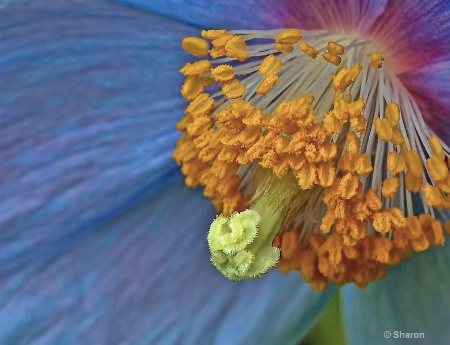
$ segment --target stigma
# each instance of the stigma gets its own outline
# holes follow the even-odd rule
[[[207,238],[213,265],[230,280],[256,279],[275,266],[285,273],[294,270],[299,271],[315,290],[325,290],[329,282],[340,285],[352,282],[362,288],[372,281],[386,277],[388,267],[436,245],[444,245],[445,233],[450,234],[450,221],[445,221],[450,207],[450,150],[427,126],[413,97],[402,84],[376,44],[367,39],[316,31],[285,29],[262,31],[231,31],[221,30],[203,30],[200,37],[188,37],[182,40],[182,49],[200,59],[186,64],[180,71],[186,78],[180,93],[189,103],[177,127],[183,134],[173,155],[189,187],[203,186],[203,195],[211,199],[219,214],[212,222]]]

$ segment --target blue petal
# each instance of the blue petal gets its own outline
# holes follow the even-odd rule
[[[450,246],[430,249],[424,253],[417,254],[397,266],[390,268],[387,278],[383,281],[373,283],[363,290],[350,286],[344,288],[343,299],[347,334],[351,344],[360,344],[375,345],[389,343],[384,337],[384,332],[389,330],[394,338],[394,331],[409,332],[424,332],[425,340],[421,339],[422,343],[438,345],[445,345],[449,343],[450,335],[450,329],[448,325],[448,319],[450,307],[450,295],[448,291],[450,284]],[[411,339],[392,338],[392,344],[411,344]]]
[[[400,78],[417,101],[427,123],[441,139],[450,145],[450,89],[448,86],[450,83],[450,58],[449,60],[431,64],[404,74]]]
[[[271,27],[278,27],[272,18],[271,13],[274,7],[273,0],[263,2],[255,0],[239,1],[230,0],[226,1],[219,1],[195,0],[189,1],[167,0],[112,0],[115,2],[121,3],[173,18],[196,26],[199,28],[215,28],[238,29],[246,28],[261,29],[267,29]]]
[[[336,291],[332,288],[326,293],[314,293],[297,273],[284,276],[275,270],[259,281],[236,283],[230,282],[218,273],[210,262],[205,235],[214,214],[210,201],[183,185],[182,179],[178,178],[176,182],[98,230],[88,235],[82,242],[68,249],[66,254],[53,262],[45,265],[35,261],[24,269],[0,277],[0,344],[27,344],[31,342],[48,344],[297,344]]]
[[[39,1],[15,6],[0,12],[0,226],[0,262],[2,268],[58,254],[75,240],[155,191],[163,180],[178,170],[171,158],[177,136],[174,126],[183,113],[184,102],[179,95],[180,77],[178,71],[186,57],[179,47],[181,37],[192,32],[188,27],[169,20],[114,4],[107,4],[102,1],[84,2]]]
[[[114,1],[133,6],[174,18],[197,26],[201,28],[252,29],[267,29],[277,27],[298,27],[306,29],[334,29],[351,28],[364,31],[376,20],[383,10],[387,0],[354,1],[336,0],[332,1],[328,0],[313,1],[307,0],[276,0],[260,1],[252,0],[246,1],[234,0],[222,1],[194,0],[181,2],[177,0],[114,0]]]

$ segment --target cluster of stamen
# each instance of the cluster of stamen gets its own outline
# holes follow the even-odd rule
[[[217,210],[224,216],[231,216],[250,207],[256,195],[263,193],[257,181],[247,182],[250,170],[265,169],[272,174],[274,182],[298,190],[297,194],[289,192],[289,203],[280,205],[276,212],[284,217],[273,241],[273,246],[282,249],[278,267],[284,272],[297,269],[316,290],[324,290],[329,280],[338,284],[353,282],[363,288],[370,281],[384,277],[388,265],[396,264],[413,253],[444,243],[444,230],[450,232],[450,223],[442,224],[435,215],[450,208],[449,149],[431,134],[426,143],[412,136],[408,116],[400,106],[402,99],[376,102],[377,94],[362,90],[364,80],[383,80],[387,77],[383,67],[384,57],[379,53],[368,54],[359,48],[362,42],[352,43],[359,59],[346,57],[344,45],[333,41],[327,41],[323,33],[316,34],[317,45],[311,44],[300,30],[288,29],[266,34],[220,30],[202,31],[202,38],[188,37],[182,41],[183,48],[196,57],[212,57],[187,64],[180,71],[187,78],[180,92],[189,103],[185,116],[176,126],[185,135],[179,140],[174,155],[190,187],[203,186],[205,196],[211,198]],[[316,79],[307,74],[297,77],[308,92],[298,93],[301,89],[290,75],[297,63],[308,64],[308,59],[323,69]],[[251,39],[272,40],[271,45],[246,46]],[[413,200],[421,206],[419,211],[413,209]],[[273,196],[282,203],[287,197]],[[314,60],[321,53],[323,61]],[[334,77],[324,81],[328,73]]]

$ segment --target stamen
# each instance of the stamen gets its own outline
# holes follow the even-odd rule
[[[176,126],[184,135],[178,142],[173,156],[185,177],[189,187],[203,186],[205,196],[210,198],[220,214],[211,225],[208,240],[213,264],[230,280],[256,279],[275,265],[283,272],[298,269],[315,290],[325,290],[329,281],[339,285],[351,282],[362,288],[373,280],[385,278],[388,268],[413,254],[445,242],[444,233],[450,234],[450,221],[442,223],[439,219],[450,209],[450,148],[440,141],[425,124],[417,104],[393,72],[384,65],[384,58],[372,42],[363,38],[351,38],[322,31],[302,31],[295,29],[262,31],[203,30],[200,37],[187,37],[182,42],[183,49],[194,56],[211,58],[185,64],[180,71],[186,78],[180,93],[189,102],[184,117]],[[315,59],[320,53],[324,59]]]
[[[341,62],[341,57],[340,57],[337,55],[333,54],[329,52],[324,52],[323,55],[324,60],[325,60],[331,63],[336,66],[338,66]]]
[[[312,58],[315,59],[319,53],[317,50],[308,44],[306,43],[301,43],[300,45],[300,49],[307,55]]]
[[[377,68],[381,68],[383,63],[384,59],[383,55],[380,53],[373,53],[369,55],[369,57],[372,62],[372,67]]]
[[[182,48],[188,53],[198,57],[202,57],[207,55],[208,54],[209,46],[208,42],[197,37],[187,37],[182,40]]]

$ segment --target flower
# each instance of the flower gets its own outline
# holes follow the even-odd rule
[[[261,30],[201,30],[201,37],[185,37],[181,47],[200,60],[185,64],[180,71],[186,78],[180,93],[189,103],[177,127],[184,135],[178,141],[174,156],[190,187],[204,186],[204,195],[210,198],[220,214],[212,223],[207,237],[213,265],[230,280],[257,279],[276,265],[284,272],[297,269],[316,290],[326,290],[329,281],[341,285],[351,282],[363,288],[371,281],[385,277],[387,268],[418,252],[445,243],[444,230],[450,233],[450,221],[441,222],[444,213],[450,210],[449,148],[427,128],[418,105],[399,77],[404,68],[403,58],[395,55],[387,40],[381,40],[375,28],[364,31],[336,25],[338,29],[303,31],[296,29]]]
[[[0,206],[2,301],[0,321],[2,343],[83,343],[107,344],[124,343],[294,343],[303,336],[337,290],[332,286],[324,293],[312,292],[295,272],[285,276],[273,271],[260,281],[236,284],[225,281],[208,262],[207,248],[202,231],[214,217],[214,211],[200,194],[185,188],[170,157],[177,135],[173,128],[185,103],[177,96],[181,78],[176,71],[186,57],[177,48],[183,36],[194,36],[199,30],[174,19],[204,27],[248,27],[266,29],[300,18],[301,13],[329,14],[337,19],[333,1],[319,12],[295,10],[299,2],[273,8],[271,2],[196,2],[179,4],[175,1],[123,1],[152,10],[153,15],[106,2],[68,1],[63,3],[48,0],[37,3],[27,2],[7,3],[0,20],[0,91],[2,175]],[[428,342],[442,345],[448,337],[445,318],[450,301],[446,292],[449,251],[447,246],[426,251],[391,269],[386,280],[372,283],[365,291],[348,285],[339,291],[344,306],[344,319],[350,343],[380,343],[385,330],[424,331]],[[444,2],[420,3],[420,13],[411,3],[391,2],[350,8],[346,19],[361,18],[351,13],[367,13],[361,27],[377,22],[384,16],[398,23],[400,14],[406,15],[405,41],[397,45],[401,54],[412,53],[405,42],[416,42],[428,60],[410,58],[409,62],[416,70],[401,77],[429,114],[443,115],[448,107],[445,85],[448,41]],[[441,116],[436,133],[442,137],[446,133],[445,116]],[[428,15],[434,20],[416,30],[415,17],[427,22]],[[256,5],[260,7],[250,19],[245,13]],[[304,28],[312,30],[317,23],[309,19]],[[433,99],[420,99],[426,90]],[[434,33],[431,41],[423,39]]]

